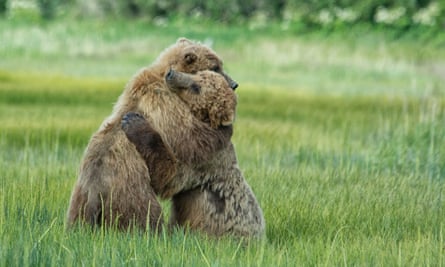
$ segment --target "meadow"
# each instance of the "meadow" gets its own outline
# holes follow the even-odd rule
[[[365,27],[334,34],[322,32],[297,35],[276,27],[254,29],[197,23],[185,29],[183,21],[156,27],[141,21],[72,21],[41,23],[0,19],[0,266],[340,266],[445,266],[445,166],[445,50],[440,38],[422,35],[394,37],[391,32],[374,31]],[[65,216],[71,191],[87,141],[111,110],[127,81],[140,67],[150,64],[161,51],[182,35],[211,44],[225,62],[225,68],[240,85],[237,91],[239,102],[233,139],[241,168],[262,206],[267,224],[267,239],[246,245],[230,238],[215,240],[195,232],[162,233],[156,236],[145,233],[124,233],[103,229],[98,231],[82,228],[71,231],[65,230]],[[162,202],[167,214],[170,203]]]

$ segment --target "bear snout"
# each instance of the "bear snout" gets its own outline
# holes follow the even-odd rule
[[[172,80],[174,75],[174,72],[171,67],[166,75],[166,79],[168,80]]]

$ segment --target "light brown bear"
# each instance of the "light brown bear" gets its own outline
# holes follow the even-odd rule
[[[162,164],[162,169],[176,169],[177,171],[175,179],[168,179],[169,183],[164,187],[168,192],[160,192],[165,196],[170,196],[173,192],[172,215],[170,222],[171,226],[184,226],[203,231],[211,235],[218,236],[230,234],[240,237],[263,237],[265,228],[265,223],[262,211],[252,191],[243,176],[238,166],[235,152],[232,143],[228,143],[223,149],[212,154],[204,161],[193,164],[185,164],[180,162],[169,161]],[[204,72],[194,75],[172,72],[167,75],[167,83],[172,88],[191,88],[192,90],[181,90],[177,93],[191,108],[192,113],[202,120],[207,121],[214,127],[221,125],[230,125],[233,121],[234,113],[218,114],[217,110],[224,110],[221,106],[226,106],[225,111],[232,105],[229,95],[233,93],[227,82],[220,74]],[[153,162],[152,143],[157,144],[148,133],[153,128],[157,130],[170,146],[172,140],[183,134],[180,129],[175,133],[174,129],[163,128],[158,122],[152,120],[147,122],[143,117],[133,114],[129,114],[122,120],[122,126],[129,140],[133,142],[150,167]],[[203,90],[194,85],[207,84]],[[170,168],[165,164],[172,164]],[[182,76],[179,78],[168,78]]]
[[[164,168],[162,164],[151,164],[148,171],[146,163],[134,146],[129,141],[121,128],[121,117],[129,112],[137,112],[158,127],[170,128],[177,133],[176,138],[168,140],[169,147],[164,146],[162,138],[156,131],[147,130],[156,144],[150,142],[151,152],[161,162],[170,162],[169,167],[178,159],[187,164],[201,162],[229,144],[232,131],[231,127],[216,129],[191,114],[188,105],[173,92],[166,87],[164,77],[170,68],[183,72],[194,73],[203,70],[211,70],[223,75],[232,89],[237,87],[236,82],[223,72],[221,59],[209,48],[182,38],[164,51],[152,65],[141,70],[130,80],[114,107],[112,115],[104,121],[99,129],[92,137],[85,152],[80,168],[78,179],[72,193],[67,218],[68,227],[79,221],[93,225],[115,225],[120,229],[127,229],[133,226],[143,229],[149,228],[155,230],[159,230],[163,222],[160,204],[156,198],[156,192],[164,197],[170,197],[171,189],[166,187],[175,174],[176,168]],[[177,121],[181,122],[178,129]]]

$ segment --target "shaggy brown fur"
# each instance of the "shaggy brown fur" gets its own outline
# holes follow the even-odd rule
[[[231,126],[221,130],[214,129],[206,123],[200,121],[190,113],[189,107],[174,93],[165,86],[164,75],[171,68],[181,72],[192,73],[202,70],[210,69],[221,73],[233,89],[238,85],[223,72],[221,61],[211,49],[185,39],[180,39],[177,43],[166,49],[151,66],[143,69],[130,80],[114,108],[112,115],[106,119],[91,139],[82,161],[78,178],[73,190],[67,216],[67,225],[70,226],[77,221],[85,222],[94,225],[115,225],[122,230],[134,225],[144,230],[148,225],[151,229],[158,229],[162,222],[161,207],[154,194],[159,193],[163,197],[171,197],[173,188],[167,186],[177,170],[169,167],[175,165],[172,153],[186,164],[203,161],[229,143],[232,132]],[[154,140],[147,146],[151,147],[150,155],[159,155],[161,160],[166,165],[149,164],[150,173],[146,163],[134,146],[128,140],[121,128],[121,117],[128,112],[139,112],[152,124],[154,130],[147,128],[147,134]],[[167,136],[173,136],[164,141],[173,149],[172,151],[160,141]],[[170,129],[164,131],[159,129]]]
[[[260,238],[264,236],[265,226],[265,222],[262,211],[257,201],[255,196],[240,170],[237,162],[236,155],[233,145],[229,144],[226,148],[211,157],[205,166],[199,166],[190,177],[197,177],[200,182],[196,187],[180,192],[173,197],[172,214],[170,221],[170,225],[175,226],[187,226],[191,229],[195,229],[200,230],[212,235],[217,236],[229,234],[240,237],[249,237]]]
[[[189,109],[183,110],[178,114],[163,117],[158,119],[148,118],[149,123],[140,115],[136,113],[127,113],[122,120],[122,127],[128,138],[135,146],[145,160],[154,183],[156,193],[163,198],[170,198],[185,186],[180,181],[190,182],[190,179],[184,180],[183,171],[208,160],[208,156],[225,147],[229,144],[232,133],[232,124],[235,118],[236,106],[236,96],[234,92],[228,85],[227,81],[219,74],[209,71],[201,71],[194,75],[170,70],[166,77],[166,84],[169,90],[179,96]],[[193,122],[199,127],[184,128],[184,114],[190,115],[190,112],[201,120]],[[170,152],[169,147],[172,149],[174,156],[169,155],[162,155],[162,152]],[[153,130],[157,131],[162,138],[154,140],[155,134]],[[209,131],[208,124],[212,125],[215,130]],[[162,170],[170,171],[162,174]],[[165,158],[172,159],[165,162]],[[207,139],[198,137],[207,136]],[[161,142],[165,140],[166,146]],[[207,124],[207,128],[202,125]]]
[[[261,237],[264,233],[265,224],[262,212],[253,193],[244,178],[238,166],[234,148],[230,142],[221,150],[209,155],[207,159],[191,164],[184,163],[180,158],[177,164],[170,166],[177,169],[176,176],[164,187],[169,189],[167,196],[174,194],[173,199],[171,225],[176,226],[188,226],[192,229],[198,229],[212,235],[219,236],[226,234],[249,237]],[[178,94],[191,108],[192,113],[202,119],[207,121],[212,125],[229,124],[233,122],[234,112],[223,112],[236,104],[233,100],[233,93],[226,82],[221,76],[207,72],[203,72],[196,75],[185,75],[185,81],[181,81],[181,85],[172,86],[182,88]],[[147,133],[153,122],[147,122],[142,116],[130,115],[131,119],[123,119],[123,127],[129,139],[133,143],[149,165],[153,162],[153,155],[149,146],[151,137]],[[174,151],[176,145],[182,145],[169,142],[169,138],[183,134],[179,132],[176,134],[172,133],[168,136],[161,134]],[[169,129],[154,127],[163,132]],[[169,80],[169,75],[167,75],[167,84],[173,85]],[[219,127],[220,131],[224,131],[224,127]]]

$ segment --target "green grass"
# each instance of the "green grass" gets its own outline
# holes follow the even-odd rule
[[[82,155],[90,137],[110,111],[126,82],[139,67],[146,65],[166,46],[183,34],[201,40],[206,39],[205,28],[198,26],[188,30],[173,25],[166,28],[145,27],[144,23],[70,22],[35,26],[2,20],[0,26],[2,44],[0,69],[0,266],[266,266],[445,266],[445,200],[442,195],[445,189],[445,89],[442,78],[445,54],[441,47],[413,40],[395,40],[375,32],[367,33],[359,42],[345,34],[292,36],[289,32],[282,36],[273,32],[243,32],[239,29],[209,27],[216,51],[224,57],[228,71],[240,82],[238,113],[233,140],[242,170],[263,208],[267,224],[267,239],[245,246],[229,238],[215,240],[196,233],[177,233],[157,236],[102,230],[95,232],[82,228],[67,232],[64,227],[65,214]],[[82,42],[101,45],[81,54]],[[45,48],[47,41],[56,41],[55,48]],[[21,36],[28,36],[30,41],[19,44]]]

